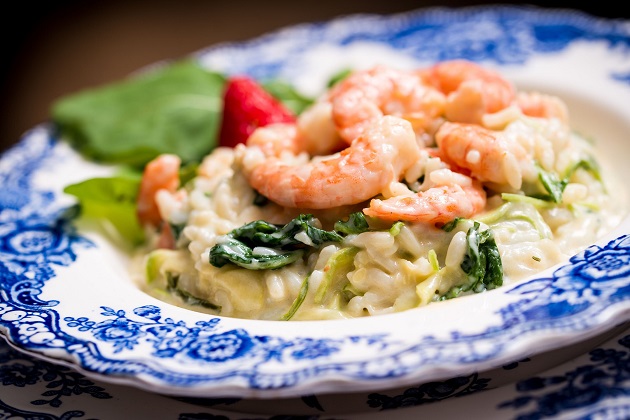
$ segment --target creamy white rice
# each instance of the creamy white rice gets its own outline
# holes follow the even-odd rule
[[[562,203],[542,206],[540,200],[528,200],[522,193],[509,187],[487,183],[488,199],[485,211],[459,223],[450,231],[424,223],[387,223],[369,219],[371,230],[349,235],[342,240],[308,252],[295,262],[278,269],[252,270],[232,264],[216,267],[210,263],[210,250],[234,229],[252,221],[261,220],[282,225],[304,212],[313,213],[324,229],[331,229],[335,221],[347,218],[349,213],[362,209],[367,204],[316,211],[284,208],[271,202],[255,205],[256,194],[241,171],[245,159],[251,159],[244,146],[234,149],[218,148],[202,162],[198,176],[176,193],[160,192],[157,199],[164,220],[183,227],[174,250],[152,250],[145,259],[152,276],[142,281],[148,291],[175,304],[230,317],[276,320],[285,319],[293,306],[292,320],[347,318],[391,313],[435,303],[452,288],[466,282],[468,276],[460,268],[467,249],[466,234],[477,220],[481,231],[491,229],[499,251],[504,272],[503,285],[517,282],[563,261],[583,249],[620,222],[627,207],[615,180],[604,165],[600,166],[603,183],[588,171],[577,170],[564,190]],[[562,173],[576,161],[597,156],[594,146],[557,120],[528,117],[512,109],[487,118],[487,124],[500,129],[524,147],[544,170]],[[445,180],[439,177],[455,176],[441,160],[426,154],[406,172],[402,183],[393,183],[383,195],[397,195],[402,190],[424,191]],[[531,164],[518,168],[525,184],[536,182],[537,173]],[[217,310],[205,307],[181,296],[216,305]],[[177,280],[177,294],[166,285],[174,276]],[[275,252],[261,248],[260,252]]]

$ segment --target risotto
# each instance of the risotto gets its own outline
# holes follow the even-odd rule
[[[606,171],[592,143],[570,128],[568,107],[559,98],[535,92],[520,92],[501,76],[467,61],[452,61],[409,72],[381,66],[354,72],[335,84],[293,122],[272,123],[256,129],[245,142],[232,147],[218,147],[201,162],[192,180],[178,178],[179,158],[162,154],[146,167],[139,202],[139,213],[153,205],[158,210],[150,229],[153,237],[142,255],[142,282],[148,292],[162,299],[191,309],[231,317],[272,320],[305,320],[361,317],[402,311],[474,293],[482,293],[521,280],[569,258],[619,223],[626,206]]]

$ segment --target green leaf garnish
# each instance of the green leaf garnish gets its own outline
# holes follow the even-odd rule
[[[81,211],[81,216],[86,218],[109,221],[125,240],[134,245],[138,245],[144,241],[144,232],[139,223],[136,213],[136,199],[141,177],[130,172],[118,176],[107,178],[94,178],[65,187],[63,192],[77,197]]]
[[[161,153],[172,153],[181,157],[184,162],[199,160],[215,147],[222,106],[222,91],[226,78],[221,74],[205,70],[196,62],[185,60],[108,85],[79,92],[62,98],[52,105],[52,119],[59,127],[62,134],[86,156],[100,162],[123,164],[141,167]]]

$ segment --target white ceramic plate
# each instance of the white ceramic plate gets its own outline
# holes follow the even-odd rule
[[[366,392],[464,375],[493,368],[538,353],[580,342],[602,333],[630,317],[630,225],[628,218],[618,228],[566,263],[515,285],[398,314],[342,321],[286,322],[251,321],[209,316],[169,305],[140,292],[127,275],[127,255],[100,235],[75,230],[64,211],[73,201],[60,193],[65,185],[111,170],[86,163],[62,141],[58,141],[48,125],[34,128],[0,160],[0,330],[18,349],[73,366],[92,377],[180,396],[272,398],[321,393]],[[427,9],[389,17],[363,15],[286,29],[247,43],[217,46],[195,55],[207,67],[231,73],[248,73],[258,78],[281,76],[307,93],[317,91],[332,74],[349,66],[362,67],[382,62],[413,66],[451,58],[468,58],[496,68],[521,87],[534,88],[562,96],[570,107],[574,127],[593,136],[621,178],[630,180],[630,166],[625,161],[630,153],[630,26],[627,21],[600,20],[571,11],[544,12],[535,8]]]

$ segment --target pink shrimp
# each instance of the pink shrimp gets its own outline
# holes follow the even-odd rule
[[[365,128],[384,115],[394,115],[409,121],[416,132],[424,132],[444,112],[445,96],[433,87],[426,85],[415,72],[398,70],[381,66],[377,66],[371,69],[355,72],[340,82],[331,89],[328,98],[332,105],[332,118],[341,137],[349,143],[361,134]]]
[[[155,199],[156,193],[160,190],[166,190],[171,192],[175,192],[179,186],[179,170],[181,161],[178,156],[170,154],[162,154],[157,157],[148,163],[144,169],[137,199],[137,213],[139,220],[143,225],[148,224],[156,227],[160,225],[162,219]]]
[[[438,225],[446,223],[458,217],[468,218],[484,209],[486,204],[486,194],[481,184],[477,181],[460,174],[456,177],[465,181],[463,182],[435,186],[425,191],[421,191],[415,194],[395,196],[384,200],[378,199],[371,200],[369,207],[363,210],[366,215],[388,221],[406,221],[414,223],[429,223]]]
[[[473,62],[462,60],[451,60],[438,63],[426,69],[422,69],[418,73],[425,82],[447,95],[447,101],[445,107],[445,115],[448,120],[467,123],[480,123],[484,114],[497,112],[511,105],[515,98],[515,89],[511,83],[496,72],[484,68]]]
[[[567,106],[560,98],[550,95],[543,94],[536,92],[518,92],[516,98],[517,105],[525,115],[544,118],[555,118],[564,124],[568,124],[569,114]]]
[[[452,162],[456,165],[468,169],[473,177],[481,181],[487,181],[499,184],[508,184],[515,189],[519,189],[522,183],[522,166],[529,162],[527,152],[523,146],[514,140],[508,138],[500,132],[487,129],[478,125],[447,122],[440,127],[435,136],[437,145],[448,161]]]
[[[298,138],[296,126],[283,124],[275,124],[257,129],[248,140],[243,170],[252,187],[271,200],[286,207],[299,208],[324,209],[360,203],[380,193],[387,185],[398,180],[404,171],[420,157],[420,150],[409,122],[392,116],[386,116],[377,120],[340,153],[295,164],[287,163],[285,153],[280,157],[277,152],[282,150],[272,143],[284,144]],[[300,145],[293,145],[288,149],[293,151],[300,150]],[[297,158],[290,154],[289,158]],[[264,157],[260,157],[261,150]]]

